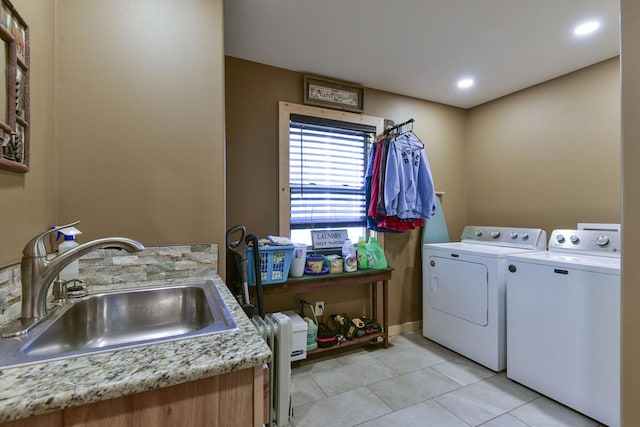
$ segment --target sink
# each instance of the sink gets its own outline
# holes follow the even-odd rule
[[[0,340],[0,368],[100,352],[127,348],[200,336],[232,330],[236,328],[235,322],[212,281],[122,290],[92,294],[70,302],[55,310],[31,331],[24,336]]]

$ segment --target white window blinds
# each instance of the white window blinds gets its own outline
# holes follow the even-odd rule
[[[291,195],[290,204],[290,224],[292,229],[303,229],[341,227],[364,227],[366,223],[366,207],[364,178],[367,158],[367,141],[371,134],[375,134],[375,128],[343,122],[296,115],[291,115],[290,130],[289,170]]]

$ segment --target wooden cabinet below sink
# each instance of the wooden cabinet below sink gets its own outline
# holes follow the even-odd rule
[[[84,426],[99,427],[152,426],[156,427],[209,426],[214,427],[243,426],[261,426],[263,419],[263,368],[260,366],[159,389],[52,412],[1,424],[2,427],[29,427],[44,426],[51,427]]]

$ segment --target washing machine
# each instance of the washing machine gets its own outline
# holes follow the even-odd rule
[[[537,251],[546,249],[546,232],[540,229],[479,226],[465,226],[459,242],[424,244],[422,249],[423,275],[423,336],[495,371],[504,370],[506,366],[505,321],[506,258],[508,254]]]
[[[621,233],[617,230],[563,230],[553,230],[550,237],[547,252],[511,255],[507,257],[507,376],[512,379],[611,427],[620,426],[620,261]]]

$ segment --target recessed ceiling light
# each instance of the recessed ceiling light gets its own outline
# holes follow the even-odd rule
[[[472,87],[474,84],[474,80],[470,78],[462,78],[464,79],[460,79],[457,83],[458,88],[465,89]]]
[[[599,28],[600,24],[598,21],[590,21],[579,25],[574,29],[574,34],[580,36],[589,34],[595,31]]]

